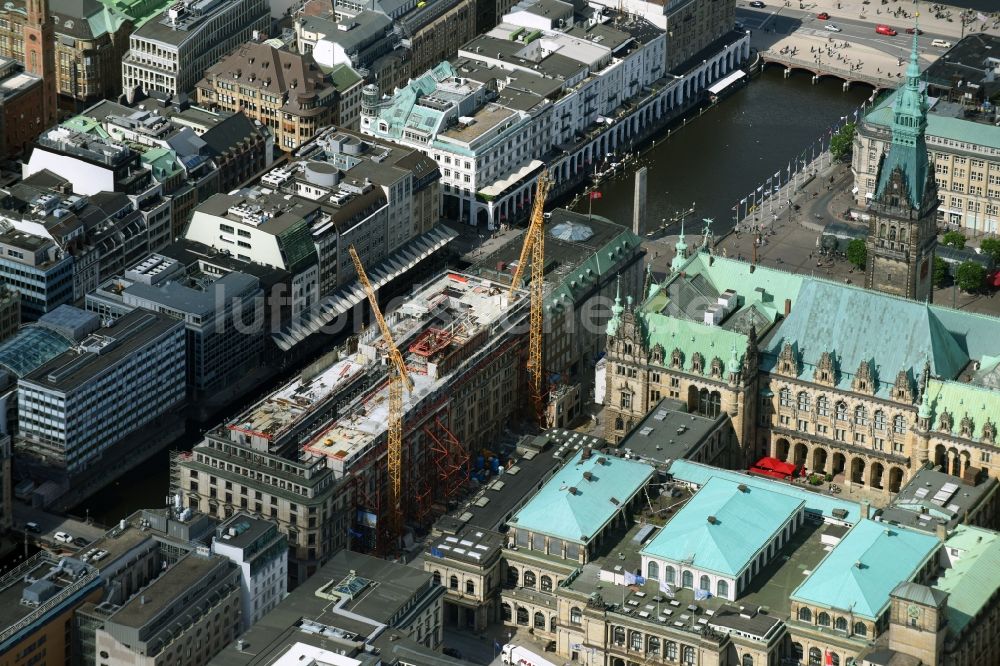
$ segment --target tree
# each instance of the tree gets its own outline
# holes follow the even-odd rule
[[[848,244],[846,252],[848,260],[854,265],[860,269],[864,269],[866,264],[867,254],[866,242],[862,239],[854,239]]]
[[[945,284],[949,276],[948,264],[940,257],[935,256],[934,260],[932,281],[934,286],[940,288]]]
[[[834,159],[839,160],[844,159],[851,155],[856,128],[856,124],[852,122],[846,124],[835,134],[831,137],[830,146],[830,151]]]
[[[987,273],[985,268],[981,265],[972,261],[967,261],[959,265],[955,272],[955,279],[958,287],[964,291],[971,293],[976,292],[982,289],[984,285]]]
[[[996,263],[1000,263],[1000,239],[994,238],[986,238],[981,241],[980,248],[983,253],[992,257]]]
[[[942,244],[960,249],[965,248],[966,241],[966,237],[958,231],[949,231],[942,235]]]

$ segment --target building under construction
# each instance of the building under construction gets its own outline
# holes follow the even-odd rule
[[[372,325],[342,349],[336,350],[248,409],[207,432],[204,440],[190,453],[174,457],[171,492],[181,493],[186,505],[219,517],[244,509],[276,522],[289,538],[292,585],[307,576],[339,549],[349,545],[356,550],[387,551],[394,538],[387,533],[387,460],[388,370],[385,344],[377,326]],[[407,524],[428,524],[468,483],[470,461],[497,444],[506,428],[525,417],[524,363],[527,345],[528,294],[519,290],[510,298],[507,286],[481,277],[449,272],[439,274],[384,317],[403,356],[414,388],[404,396],[402,487]]]
[[[436,507],[441,511],[467,488],[470,459],[495,446],[508,426],[518,420],[523,409],[524,357],[526,344],[528,300],[525,292],[515,291],[512,299],[505,286],[482,278],[450,272],[439,275],[384,318],[402,355],[414,388],[404,396],[402,486],[407,522],[427,525]],[[383,381],[356,396],[341,413],[302,445],[303,456],[324,459],[336,478],[352,480],[343,486],[345,505],[356,507],[355,524],[351,532],[360,548],[381,549],[393,540],[384,527],[388,466],[386,444],[389,415],[389,396],[386,343],[377,327],[371,327],[360,334],[353,362],[382,369]]]

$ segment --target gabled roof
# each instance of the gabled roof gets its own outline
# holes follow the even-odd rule
[[[722,478],[711,478],[642,551],[643,555],[675,562],[684,562],[697,569],[710,571],[729,576],[738,576],[753,560],[760,549],[767,545],[788,519],[804,507],[804,501],[768,489],[741,484]]]
[[[967,416],[972,420],[972,439],[980,439],[983,435],[983,427],[988,418],[995,427],[1000,427],[1000,391],[962,382],[931,379],[928,383],[927,393],[932,412],[932,429],[938,429],[939,417],[946,410],[952,417],[952,434],[960,435],[962,419]]]
[[[958,558],[952,560],[952,564],[936,582],[935,589],[949,594],[947,612],[950,633],[959,634],[993,597],[1000,586],[1000,533],[965,525],[959,525],[945,543],[945,547],[960,551]]]
[[[823,352],[833,353],[839,366],[841,386],[849,386],[862,361],[874,361],[880,394],[892,385],[899,370],[906,370],[917,376],[922,371],[925,359],[930,361],[934,376],[953,378],[968,364],[969,358],[938,317],[936,311],[927,304],[818,280],[807,280],[803,285],[788,317],[782,322],[765,351],[765,356],[777,357],[786,342],[796,342],[799,351],[801,374],[810,378]]]
[[[535,495],[511,520],[511,527],[544,534],[576,543],[586,543],[600,531],[634,494],[644,487],[653,474],[653,467],[641,462],[594,453],[585,461],[582,450],[539,490]],[[575,493],[568,492],[575,487]],[[590,479],[584,477],[589,472]]]
[[[940,543],[936,536],[896,526],[891,526],[864,519],[851,529],[792,594],[790,599],[827,608],[851,611],[854,615],[873,620],[878,619],[889,603],[889,594],[900,582],[908,580],[936,553]]]

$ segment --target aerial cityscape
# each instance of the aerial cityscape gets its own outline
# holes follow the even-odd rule
[[[1000,666],[1000,3],[988,0],[553,0],[8,0],[0,10],[0,666]]]

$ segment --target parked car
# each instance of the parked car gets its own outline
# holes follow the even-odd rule
[[[834,24],[828,24],[826,25],[825,26],[825,30],[833,32],[841,32],[840,28]]]
[[[878,24],[875,29],[876,33],[888,36],[895,36],[899,33],[888,25],[882,24]]]
[[[765,7],[765,3],[760,0],[751,0],[753,1],[749,2],[749,6],[755,8],[763,8]]]
[[[73,545],[81,548],[88,546],[90,542],[86,539],[82,537],[75,537],[72,541]]]
[[[918,28],[910,27],[906,29],[906,33],[910,34],[914,34],[920,35],[924,34],[924,31]]]
[[[825,12],[820,12],[822,13],[817,14],[817,19],[825,21],[830,19],[830,17],[829,13]]]
[[[69,544],[73,542],[73,536],[65,532],[59,531],[53,534],[55,541]]]
[[[30,521],[24,524],[25,531],[33,533],[40,533],[41,531],[39,524],[33,521]]]
[[[930,43],[935,47],[944,48],[946,49],[951,48],[952,45],[951,42],[941,39],[935,39]]]

